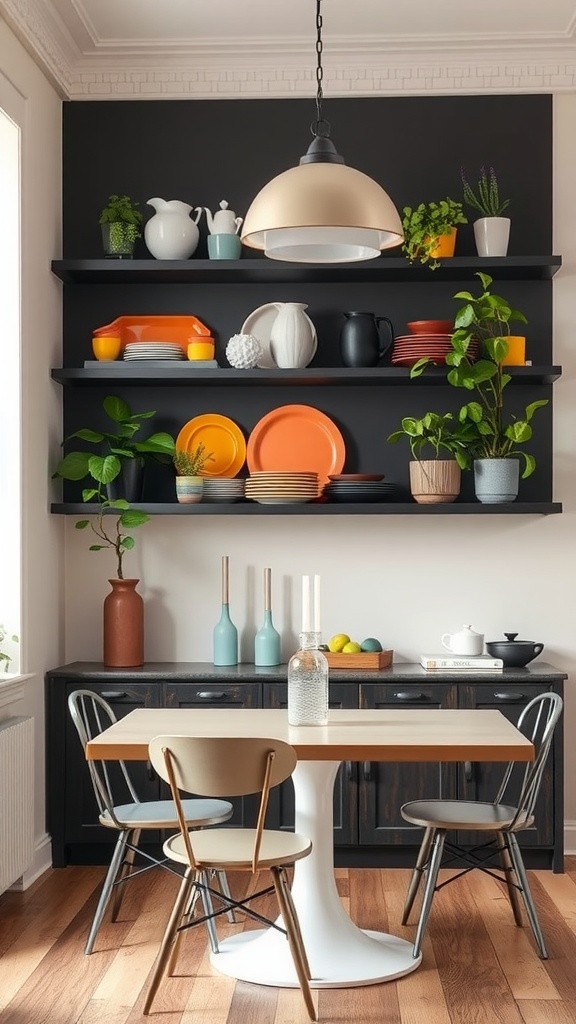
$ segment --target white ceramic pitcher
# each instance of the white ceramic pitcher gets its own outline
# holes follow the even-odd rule
[[[484,635],[473,630],[470,625],[464,625],[461,631],[451,635],[447,633],[443,634],[441,638],[442,645],[453,654],[460,656],[477,656],[483,654],[484,642]]]
[[[312,324],[305,312],[307,305],[302,303],[288,302],[278,302],[273,304],[278,308],[278,313],[272,325],[270,333],[270,351],[276,365],[280,368],[295,368],[307,366],[313,357],[315,350],[315,338]]]
[[[156,210],[155,215],[145,224],[144,237],[147,248],[156,259],[187,259],[193,254],[197,247],[199,239],[199,231],[197,225],[200,214],[196,213],[195,219],[191,219],[192,206],[177,200],[166,201],[156,196],[146,202]]]

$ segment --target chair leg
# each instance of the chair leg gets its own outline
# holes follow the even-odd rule
[[[521,887],[521,891],[530,925],[538,948],[541,959],[548,959],[548,955],[529,884],[520,850],[515,835],[509,832],[508,837],[510,854],[516,875]]]
[[[287,884],[281,868],[272,867],[271,871],[280,910],[283,920],[292,957],[310,1020],[317,1021],[317,1013],[315,1008],[309,983],[309,972],[307,972],[307,959],[301,944],[300,928],[294,929],[293,912],[293,906],[290,895],[287,895]]]
[[[197,902],[202,890],[200,886],[194,883],[202,883],[205,878],[204,873],[196,870],[191,884],[192,889],[185,907],[184,907],[181,919],[179,923],[182,928],[191,922],[194,915]],[[174,974],[179,953],[180,944],[184,933],[183,930],[178,930],[176,933],[166,971],[166,974],[171,977]],[[209,920],[208,925],[209,936],[211,934],[210,929],[210,925],[214,926],[214,922]]]
[[[293,928],[298,940],[302,958],[306,973],[307,978],[311,979],[311,972],[298,917],[294,903],[286,870],[282,865],[279,870],[282,878],[287,905],[287,908],[290,913],[293,924]]]
[[[143,1015],[148,1015],[154,998],[164,974],[178,933],[177,930],[180,923],[190,896],[190,889],[194,880],[192,869],[188,868],[183,878],[172,910],[153,969],[151,981],[145,999],[143,1010]]]
[[[102,888],[98,903],[90,929],[84,952],[87,956],[92,953],[95,940],[111,896],[114,884],[124,857],[125,849],[130,835],[130,831],[124,831],[119,834],[105,879]]]
[[[512,878],[512,873],[514,870],[509,848],[508,837],[505,833],[498,832],[496,835],[496,840],[500,855],[500,859],[506,882],[507,890],[513,913],[515,922],[517,926],[522,927],[523,923],[521,912],[520,899],[518,890]]]
[[[436,830],[429,826],[425,831],[418,854],[417,860],[411,878],[405,901],[401,923],[406,925],[425,870],[425,866],[428,860],[430,848],[435,835]]]
[[[213,919],[214,910],[211,895],[206,887],[209,883],[209,879],[206,872],[201,872],[198,879],[201,885],[200,892],[204,914],[208,919],[206,922],[211,948],[213,953],[219,953],[219,947],[214,918]]]
[[[117,876],[112,898],[111,917],[112,922],[116,922],[121,908],[125,891],[125,887],[122,883],[128,878],[134,867],[135,856],[136,852],[134,848],[138,847],[141,831],[142,830],[138,829],[128,834],[128,840],[131,848],[127,849],[124,858]]]
[[[446,834],[446,830],[437,830],[432,845],[432,851],[427,873],[426,881],[420,916],[412,956],[417,959],[420,955],[422,942],[432,903],[441,862]]]
[[[225,871],[215,871],[220,889],[223,895],[229,899],[232,899],[227,877]],[[236,918],[234,909],[230,908],[226,915],[229,922],[232,923],[236,923]]]

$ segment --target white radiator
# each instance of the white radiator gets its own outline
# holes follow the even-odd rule
[[[30,717],[12,717],[0,722],[0,894],[15,882],[32,863],[34,855],[34,719]]]

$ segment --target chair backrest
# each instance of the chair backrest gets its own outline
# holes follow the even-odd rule
[[[523,709],[517,721],[517,727],[535,746],[535,759],[525,766],[520,794],[513,799],[513,806],[517,807],[517,812],[509,829],[513,831],[525,822],[529,823],[533,814],[541,785],[547,760],[550,752],[555,728],[563,709],[563,699],[556,693],[546,692],[535,696]],[[512,761],[507,767],[498,793],[494,803],[508,803],[507,796],[516,764]]]
[[[170,784],[182,833],[191,865],[195,865],[192,844],[181,807],[180,791],[190,792],[206,797],[230,797],[261,793],[252,862],[253,872],[258,869],[258,857],[270,790],[291,776],[298,759],[293,748],[285,742],[277,739],[260,738],[200,737],[158,735],[149,744],[150,760],[158,775]]]
[[[68,698],[69,711],[84,750],[88,742],[117,720],[112,707],[98,694],[90,690],[80,689],[72,692]],[[122,793],[115,796],[111,782],[112,765],[108,762],[89,760],[87,764],[97,803],[100,814],[107,810],[118,829],[122,827],[118,821],[114,812],[114,804],[118,804],[122,801],[127,803],[126,796],[132,802],[138,802],[138,797],[123,761],[114,762],[115,775],[120,774]]]

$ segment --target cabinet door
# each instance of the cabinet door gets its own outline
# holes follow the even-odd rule
[[[161,706],[162,683],[102,682],[87,682],[83,680],[72,680],[65,683],[64,721],[62,725],[64,756],[64,806],[63,835],[52,834],[53,842],[64,849],[64,863],[101,863],[110,857],[110,847],[117,841],[117,831],[101,827],[98,823],[99,813],[83,751],[76,729],[68,712],[67,696],[76,689],[89,689],[101,695],[111,706],[117,718],[121,718],[137,708]],[[160,790],[158,780],[148,763],[133,763],[126,765],[140,800],[158,799]],[[111,784],[119,803],[130,799],[121,783],[117,767],[112,761],[108,768]],[[76,844],[86,847],[85,854],[74,854],[74,859],[68,861],[67,849]],[[143,846],[159,842],[159,833],[148,832],[142,836]],[[62,743],[61,737],[51,735],[50,744]]]
[[[501,683],[480,684],[459,686],[459,703],[461,707],[498,710],[515,725],[522,710],[533,697],[552,688],[542,684],[518,683],[506,683],[503,678]],[[518,833],[518,842],[523,848],[550,847],[554,844],[554,788],[555,754],[554,745],[545,769],[535,813],[535,821],[532,827]],[[469,763],[461,766],[458,782],[459,797],[467,800],[492,801],[497,793],[506,765],[496,763]],[[513,776],[507,802],[513,804],[521,787],[525,766],[518,763]],[[460,833],[457,841],[462,845],[470,846],[487,840],[483,833]]]
[[[357,845],[357,822],[358,817],[357,796],[357,765],[349,761],[340,765],[334,785],[333,811],[334,819],[334,845]],[[294,790],[292,780],[289,780],[271,794],[268,817],[269,827],[289,830],[294,828]],[[329,707],[336,709],[356,708],[358,703],[358,685],[354,683],[342,683],[331,681],[329,687]],[[272,708],[287,708],[287,683],[282,683],[264,684],[264,706]]]
[[[425,798],[452,798],[456,791],[456,767],[450,764],[425,762],[419,763],[364,762],[359,767],[359,841],[361,845],[419,846],[422,836],[422,830],[405,822],[400,813],[401,807],[406,801]],[[423,683],[363,683],[360,687],[360,707],[372,709],[448,708],[456,706],[455,688],[451,684]]]
[[[224,682],[220,684],[213,681],[205,682],[200,680],[188,683],[167,683],[165,689],[165,707],[178,708],[256,708],[261,706],[261,683],[234,683]],[[258,805],[258,798],[252,795],[242,798],[229,798],[234,807],[233,815],[226,824],[230,827],[254,827],[257,821]]]

